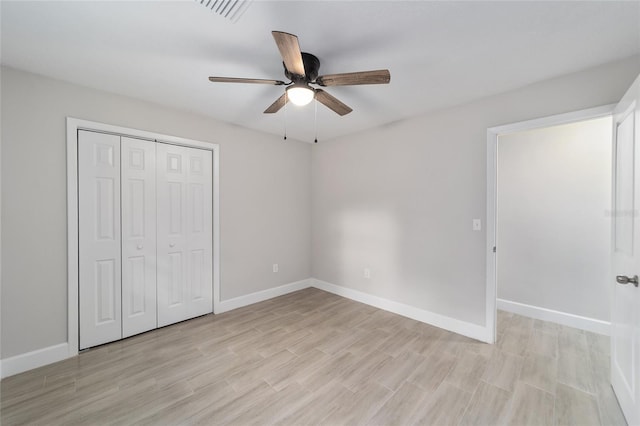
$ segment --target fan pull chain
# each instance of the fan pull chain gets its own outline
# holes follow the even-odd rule
[[[314,112],[315,132],[315,138],[314,143],[318,143],[318,133],[317,114],[317,105],[318,103],[317,98],[314,91]]]
[[[287,140],[287,111],[288,97],[286,89],[285,91],[285,96],[284,115],[285,119],[284,128],[284,140]]]

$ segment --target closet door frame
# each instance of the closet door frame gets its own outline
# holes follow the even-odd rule
[[[68,340],[69,356],[76,356],[79,351],[79,312],[78,275],[79,267],[78,258],[79,254],[78,241],[78,130],[84,130],[140,139],[169,144],[208,150],[212,152],[212,205],[213,277],[213,304],[212,309],[214,313],[220,313],[220,232],[219,209],[219,166],[220,148],[217,144],[183,138],[146,131],[117,126],[69,117],[66,121],[67,135],[67,211],[68,291]]]

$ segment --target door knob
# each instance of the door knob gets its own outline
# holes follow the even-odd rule
[[[169,245],[170,247],[174,247],[175,245],[175,243],[170,243]]]
[[[636,287],[640,286],[639,285],[638,276],[636,275],[630,278],[630,277],[622,275],[617,275],[616,278],[617,283],[622,284],[626,284],[624,285],[631,283]]]
[[[137,244],[137,249],[139,250],[143,249],[143,245],[139,244],[138,246]]]

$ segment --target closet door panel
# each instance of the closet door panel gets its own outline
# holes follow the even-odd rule
[[[158,326],[165,325],[212,312],[212,151],[162,144],[158,144],[158,314]]]
[[[157,182],[158,188],[157,241],[158,273],[157,277],[158,327],[181,321],[188,318],[188,286],[186,261],[187,257],[187,172],[186,168],[187,164],[186,148],[161,143],[157,144]]]
[[[120,216],[120,136],[85,131],[78,131],[78,143],[79,255],[79,287],[80,349],[91,347],[121,338],[121,241]]]
[[[153,329],[157,327],[156,290],[156,144],[150,141],[121,137],[122,165],[121,173],[122,189],[122,322],[123,338]]]
[[[189,157],[188,166],[188,210],[189,214],[187,222],[188,231],[189,271],[189,309],[191,317],[202,315],[212,312],[212,151],[191,148],[187,148]]]

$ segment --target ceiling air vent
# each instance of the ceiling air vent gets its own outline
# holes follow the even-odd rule
[[[237,22],[249,6],[252,0],[194,0],[201,4],[224,18],[228,19],[234,23]]]

